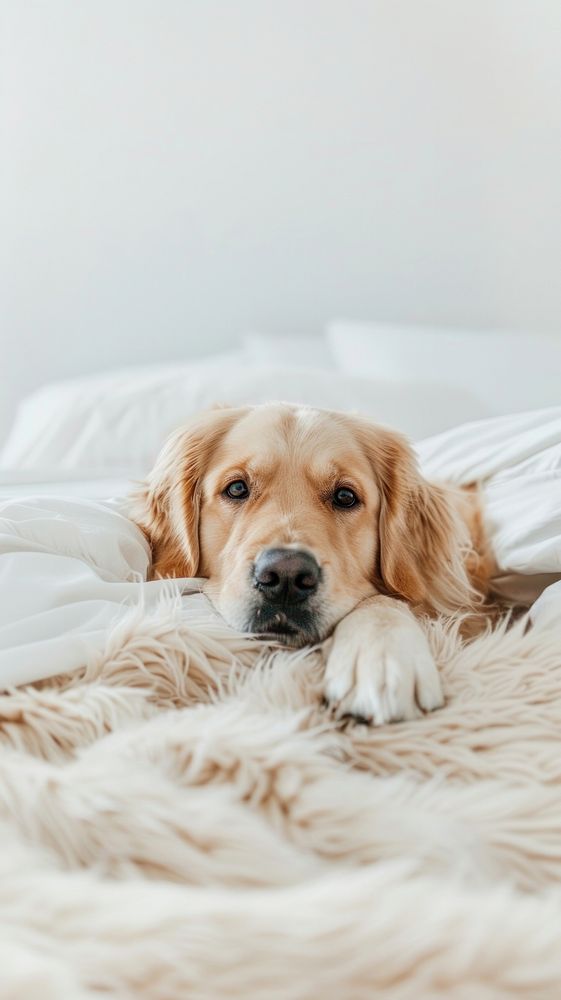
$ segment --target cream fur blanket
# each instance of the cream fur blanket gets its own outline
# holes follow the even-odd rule
[[[448,705],[420,721],[375,729],[330,725],[319,704],[322,666],[319,654],[281,654],[265,660],[257,645],[214,624],[189,624],[179,602],[169,600],[150,610],[134,610],[110,634],[105,652],[80,672],[1,696],[0,996],[5,1000],[90,1000],[94,998],[340,1000],[371,998],[560,998],[561,992],[561,649],[559,629],[540,625],[524,634],[522,623],[462,645],[453,626],[440,622],[427,627],[443,675]]]

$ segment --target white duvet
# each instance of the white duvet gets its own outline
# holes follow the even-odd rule
[[[9,499],[0,505],[0,686],[6,687],[28,683],[71,670],[90,662],[103,650],[108,631],[132,604],[142,603],[149,606],[171,589],[168,581],[145,582],[150,560],[150,550],[140,530],[120,512],[116,503],[63,497],[29,497],[24,499]],[[202,598],[194,598],[200,591],[201,580],[176,581],[177,588],[190,597],[189,607],[200,614]]]
[[[170,583],[145,581],[151,553],[142,534],[125,515],[119,502],[52,496],[11,496],[0,503],[0,683],[3,688],[27,683],[80,667],[102,653],[108,629],[133,603],[157,601]],[[460,482],[483,480],[487,523],[500,569],[500,585],[505,593],[531,603],[541,594],[533,612],[561,622],[561,483],[561,407],[468,424],[420,443],[416,448],[426,476]],[[201,580],[178,580],[186,615],[200,616],[207,608],[200,594]]]

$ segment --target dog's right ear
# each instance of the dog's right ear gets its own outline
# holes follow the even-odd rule
[[[243,412],[239,409],[216,409],[198,416],[189,424],[174,432],[168,439],[146,481],[130,498],[129,513],[148,538],[152,551],[151,577],[192,577],[197,575],[199,564],[199,520],[201,500],[201,482],[211,456],[221,439]]]

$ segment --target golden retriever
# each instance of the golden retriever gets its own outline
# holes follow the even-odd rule
[[[421,477],[411,448],[403,437],[364,419],[346,414],[284,404],[267,404],[263,406],[214,409],[171,435],[146,483],[134,498],[132,515],[148,537],[153,551],[153,577],[206,577],[205,592],[225,620],[236,628],[295,648],[328,640],[324,697],[338,715],[351,715],[377,724],[411,718],[443,704],[438,671],[415,614],[474,610],[483,600],[492,566],[481,528],[477,490],[430,484]]]

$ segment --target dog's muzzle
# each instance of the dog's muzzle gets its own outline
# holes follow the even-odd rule
[[[321,581],[321,569],[316,560],[309,552],[284,548],[265,549],[254,563],[252,576],[256,599],[249,628],[261,635],[277,638],[291,645],[303,645],[317,640],[316,608],[313,601]]]

